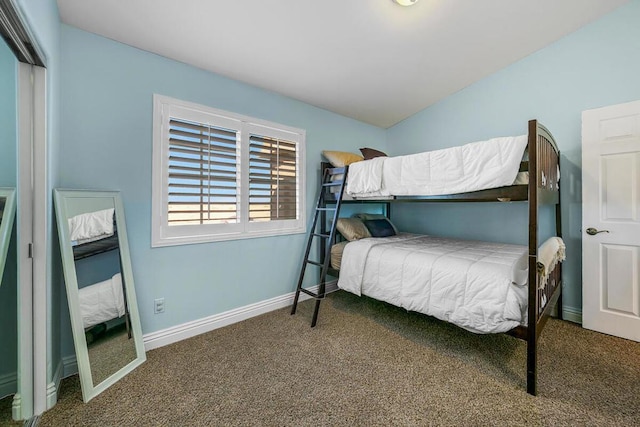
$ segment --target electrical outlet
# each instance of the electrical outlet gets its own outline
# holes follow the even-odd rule
[[[164,298],[159,298],[154,300],[154,313],[156,314],[163,313],[165,308]]]

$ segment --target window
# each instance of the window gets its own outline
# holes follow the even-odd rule
[[[304,131],[154,94],[154,113],[152,247],[297,233],[305,232],[304,185]]]

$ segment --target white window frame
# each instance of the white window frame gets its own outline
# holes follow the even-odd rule
[[[153,100],[152,207],[152,247],[159,247],[210,242],[306,233],[306,217],[305,146],[306,134],[305,130],[254,118],[160,95],[154,93]],[[239,200],[238,223],[231,224],[168,225],[168,149],[169,117],[176,117],[227,128],[239,130],[238,153],[239,163],[238,196]],[[256,134],[296,142],[298,146],[298,214],[296,220],[249,221],[249,134]]]

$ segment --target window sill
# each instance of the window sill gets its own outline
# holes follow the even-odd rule
[[[211,235],[191,236],[170,237],[162,238],[153,236],[151,248],[196,244],[211,243],[223,241],[239,240],[259,238],[270,237],[287,236],[297,234],[306,234],[306,228],[295,228],[297,229],[260,231]]]

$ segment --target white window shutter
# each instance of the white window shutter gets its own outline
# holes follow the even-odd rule
[[[237,185],[238,175],[237,134],[235,130],[221,128],[171,117],[170,121],[169,140],[167,217],[168,225],[209,224],[234,223],[238,222],[238,196]]]

